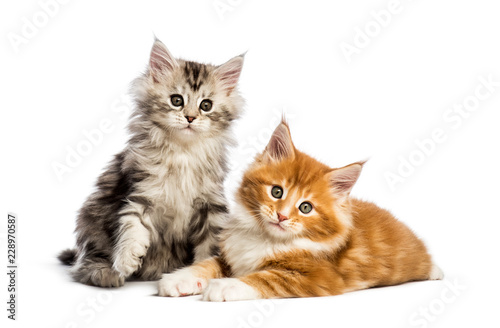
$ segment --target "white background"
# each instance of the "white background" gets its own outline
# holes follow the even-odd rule
[[[262,0],[148,1],[68,1],[47,17],[38,1],[2,1],[0,10],[1,34],[1,171],[0,205],[2,258],[6,259],[6,218],[9,211],[19,214],[18,321],[6,320],[7,276],[1,273],[1,322],[11,327],[143,327],[148,325],[178,327],[493,327],[498,327],[499,263],[498,215],[500,92],[499,85],[458,123],[444,118],[454,105],[473,104],[480,77],[500,81],[499,6],[487,0],[461,1],[401,0],[386,26],[380,27],[371,13],[390,8],[390,0],[340,1],[266,1]],[[123,101],[130,82],[144,70],[155,33],[176,56],[218,64],[248,50],[239,88],[247,100],[246,113],[234,128],[240,147],[232,150],[233,172],[228,179],[228,197],[235,188],[241,172],[256,152],[263,149],[283,110],[288,116],[296,147],[335,167],[370,157],[353,194],[389,209],[421,237],[446,275],[446,281],[412,283],[394,287],[372,289],[333,297],[265,302],[203,303],[196,297],[173,299],[155,297],[156,282],[135,282],[111,291],[72,283],[64,267],[56,262],[55,254],[74,244],[75,215],[107,161],[124,146],[127,136],[124,129],[130,110]],[[65,165],[68,153],[86,139],[84,132],[96,129],[104,118],[113,126],[72,169],[59,179],[53,169],[54,162]],[[397,174],[401,162],[410,159],[417,165],[392,190],[387,180],[388,171]],[[431,138],[434,129],[441,129],[445,139],[423,156],[415,142]],[[347,60],[340,47],[360,40],[359,30],[367,28],[371,34]],[[35,21],[40,27],[29,35],[25,25]],[[26,39],[16,46],[9,40],[17,36]],[[426,320],[418,311],[430,312]],[[222,13],[214,7],[227,5]],[[459,289],[450,289],[450,284],[459,284]]]

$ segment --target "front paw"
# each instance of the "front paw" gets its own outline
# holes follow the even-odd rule
[[[189,267],[177,271],[173,273],[169,274],[164,274],[162,278],[159,283],[158,292],[159,296],[166,296],[175,297],[200,294],[205,289],[207,285],[207,281],[206,279],[195,276]]]
[[[114,269],[119,272],[122,276],[127,277],[131,275],[141,267],[143,258],[146,254],[149,246],[149,244],[141,243],[136,241],[122,247],[116,252],[114,261],[113,266]]]
[[[252,287],[248,285],[240,280],[236,278],[225,278],[221,279],[214,279],[210,280],[208,285],[203,294],[203,301],[215,301],[219,302],[228,301],[249,300],[261,298],[259,293]]]

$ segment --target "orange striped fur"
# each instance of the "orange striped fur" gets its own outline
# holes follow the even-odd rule
[[[294,148],[287,123],[282,122],[275,131],[265,151],[259,155],[244,175],[236,197],[236,205],[232,219],[221,235],[221,255],[164,277],[160,284],[160,296],[175,296],[176,292],[162,291],[162,282],[174,289],[184,280],[185,295],[204,292],[204,300],[223,301],[258,298],[304,297],[336,295],[351,291],[377,286],[388,286],[416,280],[442,279],[442,272],[433,263],[423,243],[412,231],[386,211],[371,203],[352,198],[349,194],[361,171],[363,163],[355,163],[342,168],[333,169]],[[201,290],[189,290],[186,278],[191,275],[209,282]],[[307,211],[304,202],[310,203],[312,210],[308,213],[302,213],[301,208]]]

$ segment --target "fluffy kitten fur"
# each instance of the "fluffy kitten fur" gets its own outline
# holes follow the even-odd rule
[[[85,284],[107,287],[123,285],[126,278],[132,276],[145,280],[159,279],[162,273],[208,258],[218,253],[217,234],[228,211],[223,189],[223,184],[227,170],[227,146],[234,142],[229,129],[232,121],[239,117],[243,101],[236,89],[244,58],[239,55],[219,67],[174,58],[160,41],[156,40],[152,48],[149,65],[146,73],[134,82],[132,90],[135,97],[136,107],[129,125],[131,137],[125,149],[117,155],[97,181],[97,191],[90,195],[79,212],[76,229],[77,249],[64,251],[59,257],[62,262],[73,265],[70,271],[74,279]]]
[[[221,234],[221,255],[163,276],[159,284],[159,296],[179,296],[203,293],[203,301],[228,301],[263,298],[303,297],[335,295],[370,287],[393,285],[416,280],[441,279],[443,275],[439,268],[433,264],[424,244],[404,224],[397,220],[388,212],[371,203],[348,197],[351,189],[361,173],[363,163],[356,163],[337,169],[332,169],[296,149],[292,142],[288,126],[283,122],[276,129],[268,145],[246,172],[236,196],[236,208],[228,225]],[[300,209],[306,201],[313,207],[306,215]],[[281,198],[277,198],[273,191],[275,185],[282,189]]]

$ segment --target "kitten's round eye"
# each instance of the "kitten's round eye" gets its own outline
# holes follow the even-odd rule
[[[299,205],[299,209],[302,213],[306,214],[311,212],[313,207],[312,206],[309,202],[304,202]]]
[[[212,107],[212,102],[210,100],[206,99],[202,101],[200,105],[200,109],[204,111],[210,111]]]
[[[278,186],[274,186],[271,191],[272,196],[278,199],[281,199],[283,195],[283,190],[282,188]]]
[[[171,98],[172,105],[176,107],[179,107],[184,105],[184,101],[182,96],[178,95],[172,95]]]

